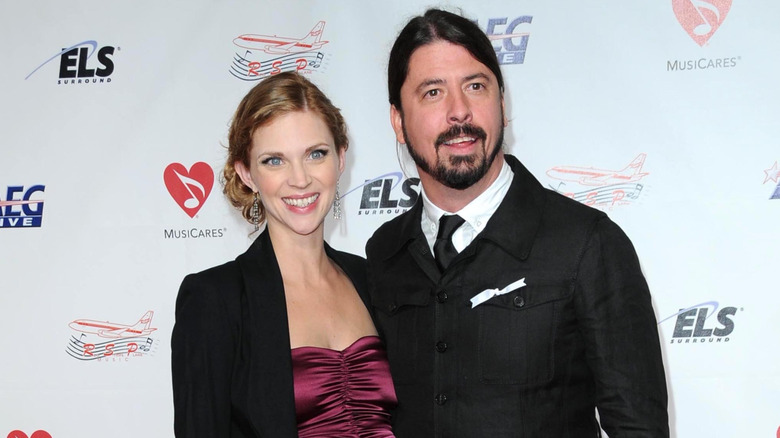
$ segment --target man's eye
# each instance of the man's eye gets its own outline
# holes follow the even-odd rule
[[[483,84],[479,83],[474,83],[469,85],[469,88],[474,91],[478,91],[483,89],[485,88]]]
[[[425,93],[425,97],[434,97],[438,96],[440,92],[439,91],[438,89],[431,89],[433,90],[429,90]]]

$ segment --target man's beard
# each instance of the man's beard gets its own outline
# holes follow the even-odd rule
[[[485,176],[502,147],[504,136],[504,127],[500,129],[498,137],[489,155],[487,149],[486,140],[487,135],[482,128],[469,124],[453,126],[438,136],[435,142],[436,162],[432,164],[426,161],[423,156],[417,153],[411,143],[404,123],[402,129],[408,152],[419,169],[428,174],[438,182],[452,189],[463,190],[472,186]],[[439,158],[438,150],[447,141],[464,135],[474,137],[481,140],[482,148],[481,161],[478,152],[468,155],[454,155],[449,157],[449,166]]]

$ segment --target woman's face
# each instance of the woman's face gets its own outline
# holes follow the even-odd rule
[[[337,181],[344,168],[344,150],[338,152],[330,131],[319,114],[309,111],[286,113],[276,118],[266,125],[255,130],[252,136],[252,146],[249,153],[249,170],[241,163],[236,163],[236,170],[244,183],[260,195],[265,211],[269,232],[281,232],[285,230],[301,235],[308,235],[320,229],[334,199]]]

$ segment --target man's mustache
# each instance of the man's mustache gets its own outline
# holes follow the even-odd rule
[[[435,145],[437,148],[447,141],[464,136],[469,136],[478,138],[484,141],[487,136],[486,132],[481,128],[477,126],[469,124],[464,124],[462,125],[453,125],[446,131],[440,134],[435,141]]]

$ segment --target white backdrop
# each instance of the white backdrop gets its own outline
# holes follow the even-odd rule
[[[169,345],[177,288],[184,275],[232,259],[250,244],[250,228],[222,197],[218,178],[225,156],[227,125],[240,98],[261,78],[276,71],[297,68],[322,88],[344,112],[350,128],[349,164],[341,183],[346,217],[339,223],[328,219],[326,236],[333,246],[361,254],[366,240],[382,222],[400,213],[416,198],[417,181],[401,174],[388,115],[385,71],[389,47],[403,24],[426,7],[410,0],[387,2],[297,0],[293,3],[251,2],[62,2],[6,2],[0,8],[0,33],[4,41],[0,103],[0,279],[0,437],[172,437],[172,406]],[[490,34],[503,62],[508,112],[507,150],[517,155],[542,183],[608,212],[633,240],[652,290],[667,369],[673,437],[778,437],[780,420],[776,403],[780,395],[777,250],[780,246],[780,122],[780,26],[780,3],[771,0],[561,1],[466,0],[455,4]],[[315,45],[309,50],[289,39]]]

